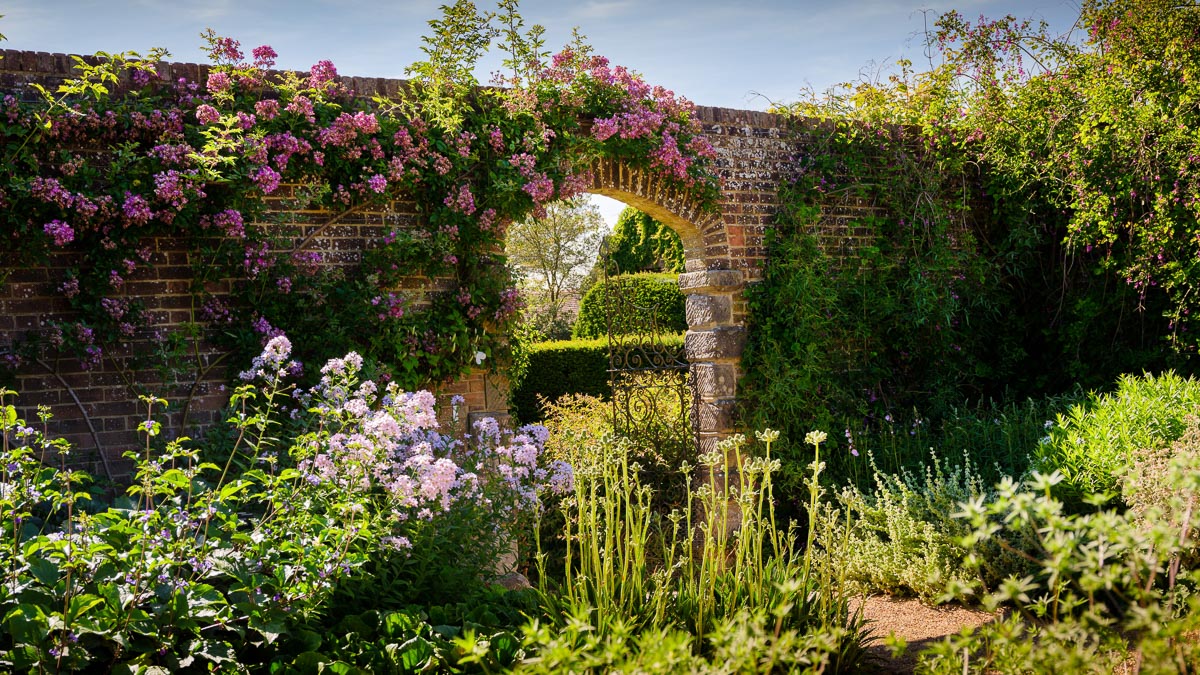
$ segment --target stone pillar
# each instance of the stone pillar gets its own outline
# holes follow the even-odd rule
[[[733,322],[734,301],[744,289],[743,273],[739,270],[708,270],[681,274],[679,279],[680,287],[686,298],[686,313],[689,329],[685,338],[685,350],[692,367],[693,380],[697,401],[696,416],[699,438],[699,452],[703,454],[713,450],[717,441],[734,432],[734,414],[737,392],[736,386],[746,335],[745,327]]]

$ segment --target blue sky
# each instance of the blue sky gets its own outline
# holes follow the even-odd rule
[[[834,84],[884,72],[901,57],[911,58],[918,67],[923,59],[921,33],[942,12],[955,8],[969,18],[1009,14],[1046,20],[1058,33],[1069,29],[1078,15],[1078,0],[523,0],[520,8],[527,22],[546,26],[548,46],[556,49],[569,40],[572,27],[578,26],[598,53],[643,74],[648,82],[665,86],[699,104],[757,110],[765,109],[771,102],[795,101],[806,87],[821,91]],[[423,57],[419,40],[445,0],[173,0],[0,0],[0,32],[9,38],[3,47],[41,51],[81,53],[168,48],[174,61],[204,61],[199,34],[205,27],[240,40],[246,51],[260,44],[271,44],[280,55],[279,67],[306,70],[318,60],[331,59],[343,75],[403,77],[406,65]],[[484,62],[481,80],[500,63],[498,56]],[[491,0],[476,0],[479,6],[491,10]],[[606,206],[606,217],[618,207]]]

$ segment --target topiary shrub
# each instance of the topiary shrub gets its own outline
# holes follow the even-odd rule
[[[1034,452],[1032,467],[1045,474],[1058,470],[1065,478],[1055,489],[1055,495],[1070,506],[1078,507],[1087,495],[1098,493],[1118,494],[1118,479],[1133,466],[1136,452],[1166,447],[1181,438],[1187,428],[1186,417],[1200,412],[1200,383],[1191,377],[1185,379],[1170,371],[1158,375],[1122,375],[1115,392],[1091,396],[1060,416]]]
[[[513,372],[511,384],[510,411],[525,423],[541,422],[545,417],[543,401],[552,402],[567,394],[579,394],[607,399],[611,396],[609,373],[609,341],[604,337],[597,339],[533,343],[524,348],[523,364]],[[665,346],[680,350],[682,359],[683,335],[668,335],[661,338]]]
[[[684,295],[678,286],[678,274],[640,273],[614,277],[593,286],[581,300],[579,316],[572,331],[573,337],[585,339],[602,337],[608,334],[609,313],[612,312],[611,323],[615,331],[622,333],[644,332],[649,333],[680,333],[687,329]],[[609,286],[621,295],[619,303],[615,294],[610,306],[608,295]]]

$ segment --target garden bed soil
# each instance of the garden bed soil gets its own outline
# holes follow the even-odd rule
[[[879,672],[893,674],[908,674],[914,671],[917,656],[923,649],[949,635],[956,634],[965,627],[976,627],[996,619],[998,615],[954,605],[931,607],[915,599],[900,599],[883,596],[857,599],[852,603],[852,611],[861,608],[874,637],[869,650],[878,658]],[[894,658],[883,639],[892,633],[907,641],[906,651]]]

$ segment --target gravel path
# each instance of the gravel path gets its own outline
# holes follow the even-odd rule
[[[882,596],[855,600],[852,605],[852,611],[860,606],[876,638],[870,650],[880,658],[880,671],[884,673],[912,673],[916,663],[916,655],[927,646],[968,626],[975,627],[993,620],[996,616],[985,612],[956,606],[930,607],[914,599],[898,599]],[[893,633],[907,641],[907,651],[898,658],[892,658],[889,650],[883,643],[883,638]]]

